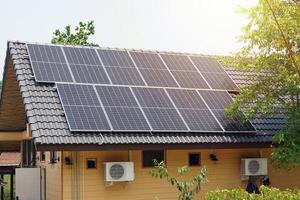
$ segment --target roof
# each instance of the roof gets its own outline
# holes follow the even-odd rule
[[[35,82],[28,55],[25,43],[21,42],[8,42],[9,59],[12,59],[13,66],[25,109],[27,120],[33,135],[34,140],[37,145],[61,145],[72,144],[76,145],[83,144],[103,145],[116,144],[197,144],[228,143],[232,144],[237,143],[271,143],[273,134],[285,123],[281,115],[268,118],[257,118],[252,122],[258,133],[242,134],[230,134],[218,133],[214,134],[196,133],[120,133],[98,133],[70,132],[57,92],[54,88],[54,84],[40,83]],[[231,69],[226,69],[238,86],[245,84],[242,80],[243,74]]]
[[[5,166],[5,167],[8,166],[19,166],[21,162],[21,153],[17,152],[2,152],[0,155],[0,167]]]

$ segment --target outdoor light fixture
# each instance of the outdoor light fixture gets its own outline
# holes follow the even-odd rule
[[[70,157],[65,157],[65,164],[68,165],[72,165],[72,162]]]
[[[210,155],[210,160],[213,161],[218,161],[218,160],[217,156],[213,153],[211,154]]]

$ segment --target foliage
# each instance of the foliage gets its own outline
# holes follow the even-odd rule
[[[207,171],[205,167],[201,169],[201,171],[195,176],[190,180],[186,181],[187,180],[182,180],[182,181],[170,175],[163,161],[159,163],[155,160],[154,161],[154,165],[155,165],[154,169],[149,172],[151,176],[157,178],[164,179],[172,185],[176,187],[179,191],[179,195],[178,199],[183,200],[191,200],[195,199],[196,194],[200,192],[201,188],[201,185],[207,181],[206,172]],[[180,177],[181,177],[186,174],[189,170],[188,166],[178,167],[177,171]]]
[[[273,199],[280,200],[296,200],[300,199],[300,191],[293,190],[288,190],[280,191],[279,189],[275,188],[269,188],[265,186],[261,186],[260,189],[261,194],[249,193],[243,189],[239,189],[227,190],[227,189],[208,192],[207,197],[206,195],[206,200],[275,200]]]
[[[71,29],[71,25],[67,25],[64,29],[65,30],[61,31],[58,29],[54,31],[51,43],[56,44],[65,44],[74,45],[93,46],[100,46],[97,44],[91,43],[88,41],[90,36],[95,34],[95,32],[94,21],[88,21],[87,23],[79,22],[79,25],[75,27],[75,31],[72,33]]]
[[[258,115],[266,116],[277,114],[285,114],[289,123],[288,127],[282,130],[274,139],[275,142],[280,143],[281,147],[274,154],[273,158],[277,167],[289,167],[299,165],[300,159],[294,159],[300,157],[300,138],[298,121],[300,113],[300,34],[300,6],[292,1],[274,0],[260,0],[256,6],[246,9],[241,9],[241,12],[246,14],[249,18],[249,22],[243,29],[243,34],[240,39],[244,46],[231,58],[224,59],[224,62],[239,69],[254,72],[251,78],[252,84],[242,89],[233,102],[227,110],[229,114],[233,115],[242,109],[249,120]]]

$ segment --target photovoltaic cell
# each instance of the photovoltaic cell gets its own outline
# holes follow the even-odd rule
[[[36,62],[32,61],[32,67],[34,72],[35,78],[38,82],[73,82],[72,77],[68,68],[67,64],[63,63],[54,63],[40,62]]]
[[[159,69],[167,69],[163,62],[159,56],[159,55],[155,53],[137,52],[130,52],[131,55],[138,68],[142,68]]]
[[[91,48],[83,48],[67,47],[63,47],[66,57],[68,61],[76,82],[81,83],[86,83],[105,84],[109,84],[109,79],[106,74],[104,68],[101,63],[101,62],[98,57],[96,50]]]
[[[196,90],[192,90],[176,89],[167,89],[167,91],[170,97],[173,101],[177,108],[190,108],[201,109],[205,109],[207,110],[208,108],[203,101]]]
[[[143,108],[144,111],[153,129],[153,130],[157,130],[172,131],[172,130],[181,131],[187,130],[187,129],[184,123],[178,113],[175,109],[161,108]]]
[[[146,69],[140,69],[140,71],[146,82],[149,86],[169,87],[178,87],[178,86],[176,82],[168,70],[164,70]]]
[[[133,68],[135,67],[127,51],[114,50],[110,50],[98,49],[98,53],[104,65],[104,66],[109,67],[117,66],[120,67],[129,67]]]
[[[95,86],[99,97],[100,98],[106,112],[114,130],[117,131],[121,130],[142,131],[151,130],[144,116],[129,87],[105,86]]]
[[[209,84],[213,89],[233,90],[238,90],[238,88],[236,85],[229,76],[230,75],[219,73],[202,73],[202,74]]]
[[[67,62],[64,57],[63,54],[61,47],[57,46],[46,45],[28,44],[27,43],[28,54],[29,54],[32,67],[35,77],[36,80],[40,82],[73,82],[71,74],[68,68]]]
[[[253,127],[249,121],[244,121],[242,113],[241,115],[237,117],[233,117],[227,116],[224,110],[212,110],[212,111],[222,125],[226,131],[255,131],[254,127]]]
[[[164,54],[160,54],[162,58],[166,64],[169,68],[171,70],[179,70],[192,71],[196,71],[195,67],[193,65],[187,56],[183,55],[176,55]]]
[[[191,130],[196,131],[194,130],[201,131],[222,131],[222,129],[217,121],[209,110],[209,109],[196,90],[171,89],[166,90],[181,114],[183,118]]]
[[[223,131],[223,130],[220,126],[217,121],[214,117],[209,110],[189,109],[179,109],[179,111],[181,114],[183,118],[191,130],[196,131]]]
[[[107,120],[102,109],[100,107],[90,106],[71,106],[65,105],[64,108],[67,118],[68,123],[71,131],[95,131],[110,130],[110,128]]]
[[[88,65],[92,65],[101,66],[101,63],[98,57],[95,49],[89,48],[85,48],[67,47],[63,47],[66,57],[69,63],[69,64]]]
[[[225,71],[221,65],[213,58],[210,57],[190,56],[191,59],[200,72],[210,72],[225,73]]]
[[[212,109],[224,109],[228,107],[228,106],[232,101],[232,99],[228,92],[224,91],[206,91],[200,90],[202,91],[199,91],[201,95],[211,110]]]
[[[205,81],[198,72],[184,71],[172,71],[172,73],[175,78],[180,86],[184,88],[194,88],[205,89],[209,89],[209,87]]]
[[[72,131],[95,131],[110,130],[109,124],[99,101],[95,91],[91,85],[86,85],[64,84],[57,84],[58,93],[62,103],[71,132]]]
[[[138,105],[129,87],[125,87],[107,86],[96,86],[96,89],[99,96],[103,104],[103,106],[107,106],[124,107],[138,107]]]
[[[85,83],[104,84],[109,84],[109,80],[102,66],[90,65],[78,65],[70,64],[70,68],[77,83]]]
[[[249,121],[245,121],[244,116],[241,112],[239,116],[233,117],[226,115],[225,110],[232,100],[232,99],[228,92],[224,91],[199,91],[201,95],[215,116],[221,124],[225,130],[226,131],[255,131],[254,127],[253,127]]]
[[[67,63],[63,55],[63,53],[60,46],[45,45],[31,44],[27,44],[28,50],[28,52],[30,56],[30,60],[33,61],[37,62],[56,63]]]
[[[136,68],[115,67],[107,67],[106,69],[109,76],[113,84],[122,85],[137,85],[141,86],[145,85],[145,84],[141,76]]]
[[[150,131],[150,128],[147,123],[140,109],[141,108],[115,107],[105,107],[106,112],[109,118],[112,125],[113,129],[117,131],[120,130],[124,130],[128,131],[133,130],[131,131],[140,130]]]
[[[69,105],[76,106],[74,105],[87,106],[100,106],[100,102],[97,98],[96,93],[91,85],[87,85],[69,84],[59,84],[58,82],[57,87],[59,94],[59,96],[61,100],[63,105]]]
[[[164,90],[160,88],[133,88],[133,91],[137,99],[142,107],[146,107],[165,108],[174,108],[173,104],[172,103]]]

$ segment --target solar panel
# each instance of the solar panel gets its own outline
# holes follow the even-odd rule
[[[77,83],[85,83],[104,84],[109,84],[109,80],[107,76],[103,67],[96,66],[92,65],[89,66],[85,65],[76,65],[70,64],[70,68]]]
[[[67,62],[63,55],[62,49],[58,46],[42,45],[31,44],[27,44],[27,47],[32,67],[35,77],[36,80],[40,82],[73,82],[72,76],[68,68]]]
[[[178,109],[182,116],[185,121],[191,130],[202,131],[223,131],[223,130],[213,115],[209,110],[205,103],[197,92],[196,90],[169,89],[167,91],[170,97]]]
[[[150,127],[148,125],[146,120],[143,115],[143,114],[140,109],[140,108],[117,107],[105,107],[105,109],[112,125],[113,129],[113,130],[118,131],[150,131]]]
[[[218,122],[214,117],[209,110],[205,110],[187,109],[179,109],[179,111],[189,127],[191,131],[206,131],[210,132],[215,131],[219,131],[217,132],[223,131]]]
[[[104,65],[104,66],[109,67],[117,66],[120,67],[129,67],[134,68],[135,66],[130,57],[127,51],[115,50],[109,50],[97,49],[98,53]]]
[[[109,118],[112,125],[113,130],[117,131],[121,130],[144,131],[150,131],[150,128],[136,100],[129,87],[105,86],[95,86],[99,97]]]
[[[228,92],[224,91],[205,91],[201,90],[199,92],[209,107],[209,108],[214,109],[223,109],[227,108],[230,103],[232,102],[232,99]]]
[[[136,68],[115,67],[107,67],[106,69],[109,76],[113,84],[122,85],[139,85],[141,86],[145,85],[145,84],[141,76]]]
[[[71,131],[105,131],[110,130],[110,127],[103,111],[101,107],[91,106],[73,106],[65,105],[64,108],[66,115],[67,120]]]
[[[229,75],[220,73],[202,73],[203,76],[207,81],[212,88],[215,89],[231,90],[233,91],[238,90],[238,88],[231,78],[230,79]]]
[[[225,131],[255,131],[254,127],[253,127],[249,121],[245,121],[242,113],[240,113],[240,115],[236,117],[231,117],[227,115],[226,114],[225,110],[227,107],[232,101],[232,99],[228,92],[224,91],[199,91],[199,92],[213,113],[223,127]]]
[[[133,88],[133,91],[137,99],[142,107],[146,107],[165,108],[174,108],[173,104],[172,103],[166,93],[164,89],[158,88]]]
[[[176,89],[167,89],[167,91],[170,97],[173,101],[177,108],[187,108],[204,109],[208,109],[208,108],[205,103],[201,98],[196,90],[192,90]]]
[[[170,70],[177,70],[196,71],[195,67],[193,65],[187,56],[181,55],[176,55],[164,54],[160,54],[162,58]]]
[[[140,71],[146,82],[149,86],[169,87],[178,87],[178,86],[175,80],[172,76],[170,72],[168,70],[164,70],[146,69],[140,69]]]
[[[249,121],[244,121],[242,113],[240,116],[233,117],[227,116],[224,110],[211,110],[222,125],[226,131],[239,131],[237,132],[245,131],[249,132],[250,131],[255,131],[254,127],[252,125]]]
[[[104,107],[108,106],[121,107],[138,107],[138,105],[129,87],[125,87],[107,86],[96,86],[96,89],[99,96]]]
[[[69,63],[70,68],[74,76],[76,82],[81,83],[86,83],[105,84],[109,84],[109,79],[102,64],[98,57],[97,53],[95,49],[87,48],[64,47],[63,47],[66,57]]]
[[[57,87],[59,94],[66,116],[69,127],[71,131],[104,131],[111,130],[107,119],[104,112],[98,99],[95,91],[91,85],[86,85],[64,84],[57,84]]]
[[[168,96],[164,89],[158,88],[134,88],[132,89],[148,120],[154,130],[164,130],[175,131],[188,130],[184,122],[171,101]]]
[[[97,98],[96,93],[91,85],[87,85],[67,84],[57,84],[57,86],[59,94],[60,99],[63,105],[69,105],[76,106],[74,105],[87,106],[102,106]]]
[[[163,62],[159,56],[159,55],[155,53],[137,52],[130,52],[131,55],[138,68],[143,68],[160,69],[167,69]]]
[[[225,73],[225,71],[221,65],[213,58],[212,57],[196,56],[189,56],[193,62],[200,72],[210,72]]]
[[[143,108],[144,111],[153,129],[153,130],[160,131],[186,131],[188,130],[186,126],[179,115],[176,109],[160,108]]]
[[[196,88],[205,89],[209,89],[209,87],[205,81],[198,72],[184,71],[172,71],[172,73],[175,78],[180,86],[184,88]]]
[[[63,47],[66,57],[70,65],[71,64],[86,65],[88,66],[93,65],[98,66],[102,66],[101,62],[98,57],[97,54],[96,50],[91,48],[87,48],[69,47]]]

